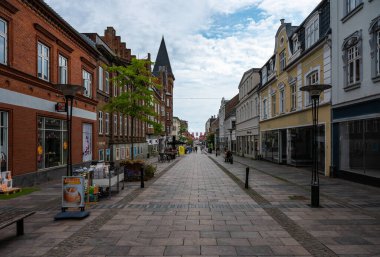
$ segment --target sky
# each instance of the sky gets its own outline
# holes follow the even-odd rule
[[[188,121],[190,132],[204,132],[206,121],[213,115],[217,115],[222,97],[229,99],[233,98],[238,92],[238,86],[244,72],[252,68],[261,68],[273,53],[274,49],[274,37],[280,25],[280,18],[295,26],[299,25],[322,0],[292,0],[290,5],[290,0],[134,0],[64,0],[45,0],[56,12],[78,31],[82,33],[95,32],[102,36],[106,27],[111,26],[115,28],[116,32],[137,57],[144,58],[151,52],[153,62],[156,58],[162,37],[164,37],[173,73],[175,77],[174,88],[174,116]]]

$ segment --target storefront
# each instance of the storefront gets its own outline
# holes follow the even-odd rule
[[[37,146],[37,165],[38,169],[42,169],[60,166],[67,163],[68,146],[67,137],[67,125],[65,120],[43,117],[38,116],[37,121],[38,125]]]
[[[1,169],[0,171],[7,171],[8,169],[8,112],[2,111],[0,111],[0,157]]]
[[[359,182],[380,186],[380,167],[379,163],[380,151],[380,102],[376,100],[365,102],[333,109],[333,168],[337,176]]]

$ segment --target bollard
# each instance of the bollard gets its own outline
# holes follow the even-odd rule
[[[140,172],[141,186],[141,188],[144,188],[144,169],[145,168],[141,167]]]
[[[245,188],[248,189],[248,185],[249,171],[249,167],[246,167],[246,177],[245,184]]]

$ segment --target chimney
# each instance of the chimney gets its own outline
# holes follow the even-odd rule
[[[283,25],[285,21],[285,19],[280,19],[281,23],[281,25]]]

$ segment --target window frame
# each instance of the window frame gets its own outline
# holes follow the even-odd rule
[[[118,131],[117,133],[118,129],[117,124],[118,116],[119,115],[115,114],[113,116],[113,121],[114,127],[113,132],[116,137],[118,133]]]
[[[358,30],[353,33],[346,38],[344,40],[342,46],[343,71],[344,77],[344,84],[343,89],[346,91],[354,89],[360,87],[361,82],[363,78],[363,61],[362,38],[362,34],[361,30]],[[354,53],[356,58],[354,59],[355,63],[359,63],[359,80],[354,79],[353,83],[349,83],[349,50],[353,48],[353,47],[357,47],[357,53]]]
[[[291,111],[292,111],[296,110],[297,106],[297,87],[295,83],[290,85],[291,101]]]
[[[280,52],[279,57],[280,61],[279,65],[280,63],[280,71],[284,71],[286,66],[286,55],[285,48],[284,50]]]
[[[271,117],[275,117],[277,113],[276,112],[277,103],[276,102],[276,93],[272,93],[271,96]]]
[[[109,89],[110,83],[109,72],[107,71],[105,71],[105,91],[108,95],[109,93]]]
[[[305,49],[307,49],[314,45],[319,39],[319,17],[318,13],[308,21],[305,26]]]
[[[105,114],[105,134],[108,135],[109,135],[110,130],[109,121],[110,123],[109,119],[110,115],[107,111]]]
[[[283,88],[279,90],[279,113],[281,114],[285,113],[285,89]]]
[[[371,77],[374,83],[375,82],[380,82],[380,15],[373,19],[372,21],[369,28],[370,40],[370,45],[371,51],[370,49],[371,57]]]
[[[92,73],[83,68],[82,71],[82,85],[84,88],[85,89],[83,93],[84,96],[90,98],[92,97]],[[85,78],[85,75],[89,75],[87,76]]]
[[[318,84],[320,79],[320,74],[319,70],[314,70],[310,72],[306,75],[306,85],[311,85]],[[305,105],[308,106],[312,104],[311,96],[309,92],[305,92]],[[307,98],[307,102],[306,100]]]
[[[69,73],[68,70],[69,59],[65,56],[63,54],[59,53],[58,56],[58,80],[59,84],[68,84],[69,81],[68,76]],[[65,81],[62,81],[62,71],[61,67],[63,67],[63,69],[65,72]],[[65,59],[66,62],[66,66],[61,66],[61,59]]]
[[[103,113],[104,112],[100,111],[98,113],[98,132],[99,134],[103,134]]]
[[[8,61],[8,33],[8,27],[9,29],[8,21],[0,17],[0,21],[3,22],[4,22],[5,30],[4,28],[4,33],[2,32],[0,32],[0,37],[4,38],[4,60],[0,60],[0,63],[7,65]],[[1,48],[0,50],[1,52]]]
[[[50,80],[50,61],[51,53],[50,55],[51,47],[39,40],[37,42],[37,76],[38,78],[49,82]],[[41,59],[41,71],[39,74],[39,69],[40,57]],[[48,56],[46,57],[44,54],[44,49],[48,50],[47,51]],[[46,80],[44,77],[46,74],[44,73],[45,71],[45,67],[46,69],[47,75],[46,78],[47,76]],[[41,54],[40,56],[39,46],[41,46]],[[48,62],[47,63],[47,69],[45,66],[45,62],[44,61]],[[39,75],[40,73],[41,75],[41,76]]]
[[[263,100],[263,119],[267,119],[268,117],[268,115],[267,110],[268,112],[267,108],[267,104],[268,100],[266,98],[264,99]]]
[[[98,88],[100,91],[104,91],[104,86],[103,82],[104,74],[103,76],[104,72],[104,69],[100,66],[98,66]]]

